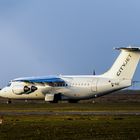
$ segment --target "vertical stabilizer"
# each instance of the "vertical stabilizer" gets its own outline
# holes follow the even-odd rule
[[[121,50],[121,53],[120,54],[113,65],[110,69],[109,71],[108,71],[104,74],[102,75],[105,77],[113,78],[118,79],[127,79],[131,80],[132,79],[138,64],[140,57],[140,48],[135,48],[130,47],[126,48],[116,48],[117,50]]]

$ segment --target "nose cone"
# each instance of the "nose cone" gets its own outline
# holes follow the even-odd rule
[[[0,89],[0,97],[3,97],[4,91],[3,93],[3,89]]]
[[[4,88],[0,90],[0,97],[7,98],[7,94],[6,94],[8,90],[6,89],[8,88]]]
[[[3,95],[3,92],[1,88],[0,90],[0,97],[4,96]]]

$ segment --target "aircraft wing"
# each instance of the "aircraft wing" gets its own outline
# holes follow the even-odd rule
[[[58,83],[65,83],[65,81],[59,77],[55,76],[53,77],[50,76],[46,77],[32,77],[18,78],[13,80],[12,82],[19,82],[34,83],[43,83],[46,84],[44,83],[51,85],[49,86],[53,86],[53,84]]]

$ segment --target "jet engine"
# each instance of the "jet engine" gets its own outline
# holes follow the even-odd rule
[[[37,87],[35,86],[28,86],[20,85],[16,85],[15,87],[14,85],[12,89],[15,94],[19,95],[24,94],[28,94],[33,92],[37,90]]]

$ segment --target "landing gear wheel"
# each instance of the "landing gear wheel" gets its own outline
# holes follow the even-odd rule
[[[11,104],[13,102],[9,99],[7,102],[7,104]]]

